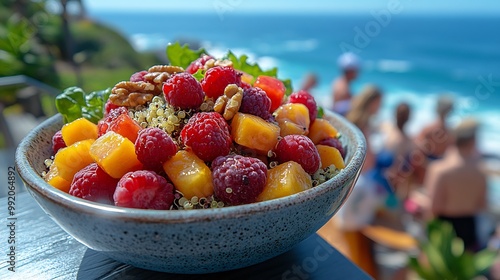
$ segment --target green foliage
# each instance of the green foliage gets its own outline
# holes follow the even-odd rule
[[[111,88],[101,91],[97,91],[86,94],[81,88],[75,87],[70,87],[56,97],[56,107],[63,117],[66,124],[79,118],[83,117],[95,123],[102,119],[104,110],[104,106],[111,92]]]
[[[433,220],[427,224],[427,233],[428,241],[420,244],[420,248],[425,258],[410,257],[409,262],[409,266],[422,278],[428,280],[454,279],[459,280],[468,280],[485,273],[493,263],[497,253],[486,249],[475,254],[464,250],[464,244],[462,240],[456,236],[451,224],[437,220]]]
[[[196,51],[190,49],[187,44],[181,46],[179,42],[168,45],[166,51],[167,57],[172,65],[183,67],[184,69],[188,67],[190,63],[198,58],[203,54],[206,54],[206,52],[203,48]]]

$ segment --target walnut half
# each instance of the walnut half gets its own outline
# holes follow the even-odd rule
[[[115,85],[112,90],[109,99],[112,103],[118,106],[137,107],[135,106],[143,105],[152,100],[156,93],[155,85],[145,82],[136,82],[124,81]]]
[[[221,113],[223,115],[224,119],[228,120],[232,119],[234,115],[238,112],[241,105],[242,100],[243,96],[243,89],[234,84],[230,84],[224,89],[224,94],[217,98],[214,107],[214,111]]]

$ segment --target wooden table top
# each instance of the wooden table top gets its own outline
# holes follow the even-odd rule
[[[163,273],[141,269],[115,261],[94,250],[89,249],[74,239],[65,232],[41,209],[33,198],[26,192],[16,194],[14,215],[10,215],[8,208],[8,197],[0,198],[0,216],[2,223],[0,230],[1,249],[0,254],[0,279],[142,279],[288,279],[292,280],[305,279],[372,279],[347,259],[333,247],[318,235],[314,234],[289,251],[266,262],[242,269],[206,275],[179,275]],[[8,261],[14,259],[14,264]],[[15,246],[13,251],[10,246]],[[14,266],[15,272],[11,271]]]

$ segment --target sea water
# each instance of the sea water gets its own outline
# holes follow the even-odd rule
[[[135,48],[139,50],[163,50],[168,43],[178,40],[197,42],[215,56],[221,56],[229,49],[238,54],[244,53],[264,68],[279,67],[279,77],[291,79],[295,88],[299,88],[306,73],[315,73],[319,79],[319,84],[313,91],[318,103],[325,108],[331,107],[331,82],[339,73],[335,61],[343,51],[350,50],[355,52],[362,58],[363,67],[359,77],[353,84],[353,91],[357,94],[368,82],[378,85],[384,92],[382,107],[378,118],[379,122],[392,121],[393,112],[399,102],[408,102],[413,110],[407,131],[413,135],[435,118],[435,105],[438,95],[445,93],[455,97],[455,108],[449,120],[451,126],[471,115],[480,121],[479,148],[485,153],[500,156],[500,31],[500,17],[464,15],[460,16],[414,15],[404,13],[392,14],[382,11],[374,11],[368,14],[245,14],[230,10],[221,15],[212,10],[204,13],[132,12],[93,12],[90,17],[116,28],[129,38]],[[494,177],[490,182],[495,198],[500,198],[500,180]]]

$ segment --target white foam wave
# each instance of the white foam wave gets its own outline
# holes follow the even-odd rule
[[[305,40],[289,40],[284,42],[284,49],[285,51],[294,52],[307,52],[315,50],[318,46],[320,42],[316,39],[307,39]]]
[[[138,51],[147,51],[161,49],[165,48],[165,47],[168,43],[167,37],[166,39],[163,34],[151,34],[137,33],[139,34],[134,34],[130,36],[130,41],[134,49]]]
[[[399,73],[403,73],[407,72],[411,70],[412,66],[411,62],[404,60],[381,59],[376,61],[368,60],[364,62],[364,68],[367,70],[375,70],[380,72],[389,73],[387,72]]]

